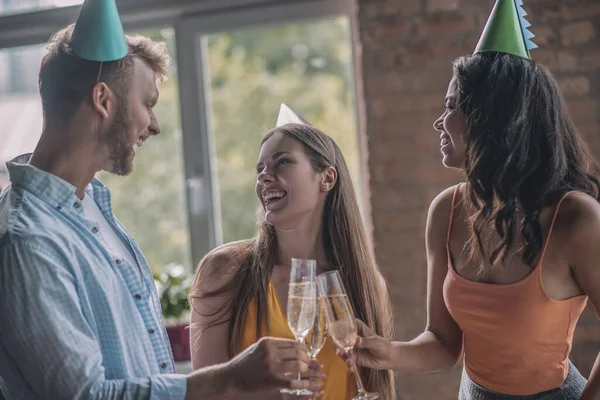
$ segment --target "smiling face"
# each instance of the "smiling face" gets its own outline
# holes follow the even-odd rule
[[[260,150],[257,166],[258,177],[256,187],[256,193],[265,213],[265,218],[268,223],[282,229],[289,229],[294,227],[311,215],[321,212],[325,197],[326,191],[323,186],[323,174],[315,171],[303,145],[293,138],[278,132],[267,139]]]
[[[109,128],[109,132],[107,136],[110,155],[105,170],[120,175],[127,175],[133,171],[133,160],[135,156],[134,145],[140,146],[151,136],[157,135],[161,132],[153,110],[159,96],[154,72],[142,59],[136,58],[134,62],[131,89],[124,99],[120,99],[114,119]]]
[[[440,150],[442,154],[442,161],[443,165],[449,168],[464,168],[466,153],[466,136],[467,128],[465,116],[458,105],[458,87],[456,78],[453,78],[450,82],[445,100],[446,104],[444,113],[434,122],[434,128],[440,132]]]

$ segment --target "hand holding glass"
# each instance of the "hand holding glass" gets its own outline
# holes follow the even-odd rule
[[[329,333],[336,345],[344,350],[348,355],[351,365],[352,371],[355,377],[358,391],[357,396],[352,400],[372,400],[380,398],[377,393],[369,393],[365,390],[359,374],[352,354],[357,338],[357,328],[353,311],[338,271],[331,271],[317,276],[317,284],[319,288],[319,293],[324,295],[326,300],[326,306],[327,324]]]
[[[303,343],[314,323],[316,307],[316,284],[315,280],[316,270],[316,260],[308,260],[292,259],[289,289],[288,293],[287,312],[288,325],[296,340]],[[305,389],[299,390],[288,390],[284,389],[280,392],[303,396],[314,394],[310,391]],[[297,379],[301,380],[300,373]]]

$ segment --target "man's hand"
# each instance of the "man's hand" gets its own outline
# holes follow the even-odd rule
[[[246,394],[286,388],[291,389],[301,389],[305,388],[313,390],[319,389],[321,383],[318,379],[322,379],[321,364],[315,361],[310,362],[307,353],[306,345],[290,340],[264,337],[231,360],[229,368],[230,389],[233,394]],[[301,374],[302,380],[298,381],[298,374]]]
[[[392,346],[389,341],[379,336],[360,320],[356,319],[358,338],[354,349],[351,354],[359,366],[375,369],[392,369]],[[349,364],[348,354],[342,349],[338,347],[337,352]]]
[[[317,361],[309,361],[306,345],[291,340],[264,337],[226,363],[203,368],[194,372],[187,377],[187,387],[186,400],[207,399],[227,399],[241,395],[261,394],[265,392],[281,389],[302,389],[306,388],[312,391],[318,391],[322,389],[325,376],[321,371],[322,365]],[[301,374],[301,380],[298,380],[298,374]]]

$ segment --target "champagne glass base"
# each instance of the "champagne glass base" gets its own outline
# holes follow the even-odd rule
[[[377,393],[370,393],[364,392],[366,393],[359,394],[351,400],[374,400],[379,398],[379,394]]]
[[[297,396],[311,396],[315,394],[311,391],[307,389],[282,389],[281,388],[280,393],[285,394]]]

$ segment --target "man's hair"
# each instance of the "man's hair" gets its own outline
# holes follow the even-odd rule
[[[42,61],[39,76],[39,88],[42,101],[44,115],[46,121],[67,121],[84,101],[91,100],[91,90],[99,82],[104,82],[115,94],[119,102],[123,101],[130,90],[134,61],[136,57],[142,60],[153,70],[157,80],[161,82],[166,80],[169,70],[170,60],[165,43],[157,42],[142,36],[125,36],[130,50],[126,56],[120,60],[102,63],[83,59],[75,55],[70,47],[70,43],[74,25],[71,25],[53,34],[47,46],[47,52]]]

